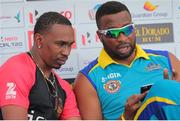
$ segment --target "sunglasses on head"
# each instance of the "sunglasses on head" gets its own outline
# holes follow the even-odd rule
[[[128,25],[127,25],[123,27],[119,28],[115,28],[104,30],[98,30],[99,33],[103,34],[108,37],[111,38],[116,38],[114,39],[118,38],[121,33],[122,33],[126,36],[129,36],[131,33],[132,35],[132,33],[134,30],[134,24],[130,24]]]

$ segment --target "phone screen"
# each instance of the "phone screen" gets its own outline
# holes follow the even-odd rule
[[[145,92],[146,91],[150,90],[150,89],[153,84],[146,84],[148,85],[143,85],[141,88],[141,94]],[[143,101],[145,97],[142,99],[141,98],[141,103]]]

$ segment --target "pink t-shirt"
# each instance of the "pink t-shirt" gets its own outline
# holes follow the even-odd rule
[[[11,58],[0,67],[0,107],[7,105],[11,105],[11,104],[24,107],[24,108],[28,109],[30,104],[29,99],[29,94],[35,82],[36,75],[36,66],[29,55],[26,53],[22,53]],[[69,83],[64,80],[63,80],[56,74],[55,74],[62,88],[65,90],[66,94],[66,98],[62,114],[61,115],[60,119],[67,119],[71,117],[77,116],[81,116],[79,114],[79,110],[78,110],[76,101],[75,96],[73,92]]]

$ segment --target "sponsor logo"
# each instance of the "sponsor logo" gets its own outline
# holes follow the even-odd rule
[[[74,68],[72,67],[62,67],[56,71],[61,72],[73,72],[74,70]]]
[[[65,11],[60,11],[59,13],[69,19],[69,20],[72,19],[73,14],[71,14],[73,13],[69,10]]]
[[[97,34],[95,32],[95,34],[91,32],[90,32],[86,31],[88,32],[83,32],[83,34],[81,36],[81,42],[83,46],[90,46],[88,45],[94,46],[100,44],[100,40]]]
[[[0,48],[6,49],[15,48],[22,48],[23,46],[23,42],[13,42],[9,43],[0,43]]]
[[[20,15],[20,10],[14,17],[17,21],[19,24],[21,22],[20,17],[21,13]]]
[[[117,80],[112,80],[108,81],[105,85],[104,83],[104,88],[107,92],[112,93],[113,93],[117,92],[120,88],[120,82]]]
[[[18,41],[18,37],[16,36],[9,36],[5,37],[1,36],[1,41],[4,42],[9,42]]]
[[[144,9],[148,11],[153,11],[157,9],[158,5],[153,5],[150,1],[146,1],[144,5]]]
[[[160,64],[150,63],[149,63],[145,69],[147,71],[151,71],[161,69],[161,65]]]
[[[33,14],[32,12],[29,12],[29,22],[30,24],[34,24],[34,20],[33,17],[34,19]]]
[[[173,26],[172,23],[159,23],[155,24],[148,24],[136,25],[135,30],[136,35],[136,39],[137,43],[141,44],[148,43],[159,43],[170,42],[174,42]]]
[[[110,80],[116,78],[120,78],[121,76],[121,74],[119,73],[112,73],[108,74],[106,77],[102,77],[101,79],[101,82],[105,82],[106,80]]]
[[[30,30],[27,32],[28,36],[28,49],[30,50],[32,48],[33,42],[33,35],[34,31],[32,30]]]
[[[3,25],[3,27],[7,27],[16,26],[17,22],[19,25],[22,23],[22,10],[17,10],[19,11],[15,13],[11,13],[10,15],[1,15],[0,13],[0,22],[1,20],[4,24]]]
[[[34,25],[36,23],[38,16],[39,12],[36,10],[32,11],[34,12],[29,12],[28,14],[28,18],[29,24]]]
[[[17,41],[18,39],[18,37],[16,36],[7,36],[5,37],[1,36],[1,41],[4,42],[8,42]]]
[[[20,42],[18,36],[1,36],[0,39],[0,48],[7,48],[18,47],[22,47],[23,46],[23,42]]]
[[[7,86],[7,89],[5,97],[6,100],[11,99],[15,99],[16,97],[16,93],[15,88],[16,90],[16,84],[12,82],[8,82],[6,86]]]
[[[0,20],[6,20],[11,19],[11,16],[0,16]]]
[[[168,5],[166,6],[166,9],[164,9],[165,7],[163,5],[165,4],[161,4],[159,1],[159,5],[155,4],[157,5],[151,4],[153,3],[148,0],[142,5],[143,10],[142,8],[142,11],[136,12],[133,13],[132,11],[132,18],[135,19],[151,19],[149,18],[153,19],[166,18],[172,17],[171,16],[171,12],[167,10],[172,8],[170,7],[172,6]]]
[[[95,14],[97,10],[101,5],[102,4],[98,4],[94,6],[92,10],[91,8],[88,12],[89,17],[91,20],[95,20]]]
[[[86,45],[88,42],[90,44],[92,40],[91,39],[91,34],[88,32],[86,32],[86,33],[82,35],[82,45]]]

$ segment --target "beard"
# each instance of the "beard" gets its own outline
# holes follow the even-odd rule
[[[121,42],[120,41],[119,46],[113,47],[116,49],[111,49],[106,43],[102,42],[105,50],[112,59],[119,60],[125,60],[131,56],[135,50],[136,41],[132,42],[134,43]],[[120,52],[122,51],[118,51],[118,47],[119,48],[123,46],[125,45],[125,46],[129,46],[127,47],[131,49],[126,53]]]

